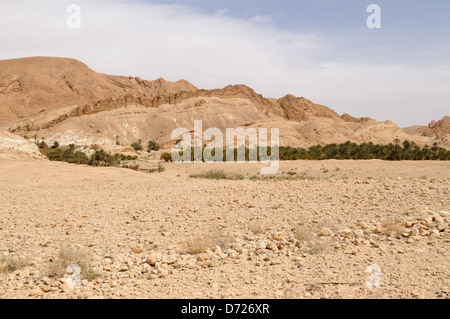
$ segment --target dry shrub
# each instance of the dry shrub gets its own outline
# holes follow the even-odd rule
[[[325,228],[330,228],[332,224],[329,220],[323,220],[319,221],[314,221],[308,222],[304,221],[300,221],[299,225],[294,229],[295,238],[299,241],[304,242],[303,249],[304,252],[310,254],[323,254],[327,252],[331,244],[330,239],[319,239],[317,235],[321,229]]]
[[[211,237],[209,236],[198,234],[197,234],[190,236],[184,243],[184,251],[185,253],[193,255],[203,253],[205,252],[213,246],[213,242]]]
[[[301,246],[304,247],[303,252],[311,254],[321,254],[326,253],[330,246],[330,242],[318,239],[316,234],[311,227],[305,226],[300,224],[295,230],[295,238],[299,241],[304,242],[304,245]]]
[[[26,267],[30,265],[30,262],[28,258],[22,257],[6,256],[8,257],[2,257],[0,260],[0,272],[6,272],[8,273],[16,271]]]
[[[299,225],[295,230],[295,238],[300,241],[309,241],[314,239],[315,237],[315,235],[310,227],[302,225]]]
[[[187,254],[193,255],[203,253],[216,246],[218,246],[222,249],[229,248],[232,243],[234,243],[234,238],[227,234],[215,231],[208,235],[202,234],[195,234],[189,237],[183,244],[183,251]]]
[[[392,237],[399,236],[405,232],[406,230],[403,223],[400,219],[396,218],[391,218],[387,219],[382,223],[383,233],[390,236],[395,235]]]
[[[76,265],[80,267],[81,271],[81,278],[89,281],[94,279],[100,275],[96,272],[89,266],[88,257],[86,253],[80,250],[77,250],[70,247],[65,246],[60,249],[58,256],[58,258],[47,265],[43,272],[44,277],[62,278],[66,272],[67,268],[71,265]]]
[[[312,227],[308,225],[309,223],[307,220],[301,219],[295,229],[293,229],[295,238],[300,241],[309,241],[313,240],[316,236],[314,232]]]

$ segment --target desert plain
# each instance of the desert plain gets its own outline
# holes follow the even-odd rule
[[[149,167],[164,167],[151,173],[111,167],[93,167],[36,159],[0,159],[0,298],[282,298],[450,298],[450,163],[439,161],[427,162],[417,161],[388,162],[376,160],[362,161],[281,161],[278,175],[269,179],[258,175],[260,164],[198,164],[175,164],[154,160],[146,162]],[[191,178],[193,174],[207,172],[213,169],[242,177],[238,180]],[[79,264],[82,269],[80,287],[75,287],[67,282],[72,278],[65,272],[67,264]]]

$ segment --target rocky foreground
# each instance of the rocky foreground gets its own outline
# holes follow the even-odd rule
[[[209,164],[187,165],[164,164],[165,172],[148,174],[125,169],[88,167],[43,161],[15,162],[2,160],[0,164],[0,238],[0,298],[450,298],[450,166],[446,162],[424,163],[409,162],[389,163],[379,161],[341,162],[336,161],[283,163],[277,180],[249,180],[255,169],[249,164],[222,167],[227,170],[248,174],[244,180],[209,180],[188,178],[191,173],[210,169]],[[74,276],[64,272],[71,263],[81,267],[81,288],[69,284]],[[379,277],[372,271],[379,266]]]

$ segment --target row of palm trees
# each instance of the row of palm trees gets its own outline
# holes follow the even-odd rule
[[[277,148],[264,148],[250,149],[243,147],[234,150],[234,157],[228,158],[226,149],[215,148],[205,153],[205,148],[199,150],[191,147],[191,161],[236,161],[241,159],[238,156],[238,151],[245,152],[245,160],[248,161],[251,159],[256,160],[255,153],[259,161],[279,158],[279,160],[325,160],[329,159],[346,160],[364,160],[377,159],[390,161],[411,160],[450,160],[450,151],[440,147],[435,142],[431,147],[427,145],[423,147],[419,147],[415,142],[406,140],[401,143],[397,138],[394,142],[386,145],[376,144],[371,142],[359,144],[353,143],[349,141],[339,144],[316,145],[307,149],[303,148],[285,147],[281,146]],[[161,160],[170,161],[172,157],[170,153],[165,153],[161,156]],[[205,154],[209,154],[212,158],[205,158]],[[196,158],[197,154],[202,154],[200,158]],[[180,156],[184,153],[180,151]]]
[[[391,161],[410,160],[450,160],[450,151],[439,147],[436,142],[430,147],[426,145],[422,148],[414,142],[406,140],[401,143],[397,138],[394,142],[386,145],[375,144],[371,142],[359,144],[348,142],[337,144],[329,144],[324,146],[318,145],[311,147],[308,149],[285,147],[280,147],[279,152],[280,160],[295,160],[299,159],[314,160],[336,159],[341,160],[347,159],[358,160],[378,159]]]

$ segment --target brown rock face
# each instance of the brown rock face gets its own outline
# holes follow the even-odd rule
[[[310,120],[314,118],[326,118],[333,119],[337,121],[341,120],[339,115],[337,113],[325,106],[315,104],[308,100],[302,97],[296,97],[292,95],[287,95],[279,100],[274,104],[278,104],[282,109],[284,113],[285,118],[289,120],[301,122]]]
[[[368,122],[369,121],[373,120],[372,118],[366,117],[356,118],[346,113],[341,116],[341,117],[345,122],[360,123]]]
[[[159,79],[155,81],[146,81],[138,78],[106,75],[94,72],[81,62],[73,59],[44,57],[26,58],[0,61],[0,123],[11,121],[35,115],[41,112],[57,109],[69,105],[82,105],[106,98],[117,98],[126,94],[141,95],[152,97],[163,94],[167,94],[185,91],[197,91],[196,87],[189,83],[182,80],[174,83]]]
[[[445,139],[450,133],[450,116],[444,116],[441,120],[437,121],[432,121],[426,126],[413,126],[402,129],[409,134],[411,134],[429,137],[434,137],[438,139]]]
[[[429,123],[428,128],[434,132],[437,138],[442,138],[446,136],[448,134],[450,134],[450,116],[444,116],[439,122],[433,121]]]

